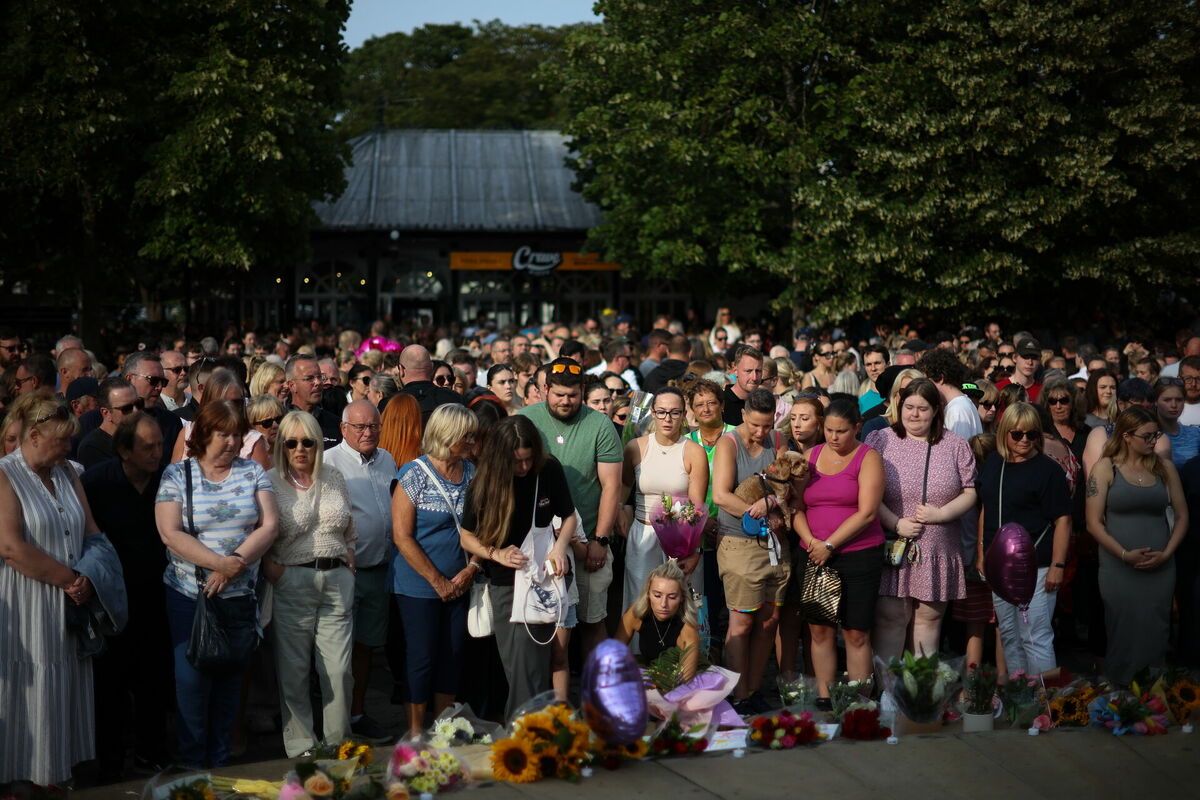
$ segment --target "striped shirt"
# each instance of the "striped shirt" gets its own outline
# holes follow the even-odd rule
[[[198,464],[189,459],[169,465],[162,476],[155,503],[174,502],[181,504],[182,524],[185,532],[189,532],[185,469],[190,467],[192,475],[194,519],[200,543],[222,556],[231,555],[246,539],[258,523],[260,514],[256,496],[259,491],[274,492],[274,487],[266,473],[258,463],[242,458],[235,458],[228,474],[222,481],[215,482],[203,477]],[[194,565],[168,550],[169,563],[164,573],[164,583],[193,599],[198,594]],[[220,596],[231,597],[253,593],[258,571],[257,561],[227,586]]]

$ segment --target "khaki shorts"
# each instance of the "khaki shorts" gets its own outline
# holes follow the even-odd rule
[[[608,592],[613,579],[612,552],[606,552],[607,557],[604,566],[594,572],[578,567],[575,574],[579,596],[577,610],[578,622],[586,624],[601,622],[607,618]]]
[[[767,604],[780,604],[784,600],[791,572],[787,541],[781,542],[783,550],[779,565],[771,566],[768,552],[758,540],[728,535],[723,535],[717,547],[718,570],[724,587],[727,609],[745,612],[754,611]]]

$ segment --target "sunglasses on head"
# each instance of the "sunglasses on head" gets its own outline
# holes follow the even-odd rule
[[[302,445],[305,449],[310,449],[316,446],[315,440],[308,438],[301,439],[288,439],[284,442],[286,449],[293,450]]]
[[[274,427],[280,423],[283,417],[281,416],[277,416],[275,417],[267,418],[253,422],[252,424],[266,428],[270,428]]]
[[[1033,442],[1042,437],[1042,434],[1038,431],[1011,430],[1009,433],[1013,440],[1018,442],[1028,438],[1029,441]]]
[[[566,372],[574,375],[578,375],[582,373],[582,367],[577,364],[568,364],[558,363],[552,365],[551,372],[555,374],[558,374]]]
[[[70,413],[66,406],[59,405],[55,407],[54,411],[44,416],[35,419],[34,426],[35,427],[51,420],[55,420],[66,421],[69,417]]]

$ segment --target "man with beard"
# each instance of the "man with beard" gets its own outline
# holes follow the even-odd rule
[[[562,465],[588,540],[586,557],[578,562],[582,569],[577,571],[579,597],[578,620],[585,654],[606,638],[607,595],[612,579],[612,566],[608,550],[617,515],[621,492],[622,448],[611,421],[602,414],[583,406],[583,376],[581,366],[572,359],[560,358],[548,364],[546,402],[524,407],[519,413],[528,417],[538,429],[548,454],[554,455]]]

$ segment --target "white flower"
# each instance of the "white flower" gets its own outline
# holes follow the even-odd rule
[[[453,723],[455,729],[469,735],[474,733],[471,723],[464,718],[458,717],[459,718],[454,718]]]
[[[430,740],[431,745],[436,748],[447,748],[451,746],[451,742],[448,738],[435,734]]]

